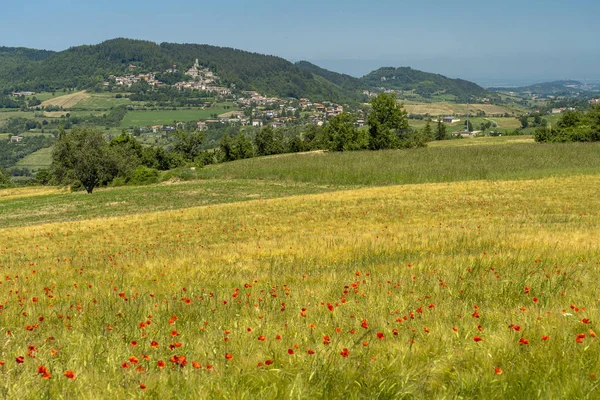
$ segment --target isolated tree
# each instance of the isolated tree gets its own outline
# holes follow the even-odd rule
[[[440,118],[438,118],[437,125],[436,133],[435,136],[435,140],[443,140],[447,139],[447,134],[446,127]]]
[[[101,183],[110,181],[113,177],[111,171],[115,170],[109,146],[100,130],[93,128],[76,128],[69,132],[61,131],[52,153],[52,172],[58,183],[69,184],[79,181],[90,195],[93,189]]]
[[[521,125],[522,128],[524,129],[528,128],[529,125],[528,116],[523,116],[519,118]]]
[[[409,127],[406,111],[397,102],[395,94],[388,94],[382,93],[375,97],[370,102],[372,109],[368,116],[367,120],[369,127],[369,148],[373,150],[388,149],[392,148],[396,146],[398,132]]]
[[[466,120],[465,123],[465,130],[468,132],[472,132],[474,130],[473,127],[472,122],[468,120]]]
[[[427,119],[427,121],[425,126],[423,129],[423,135],[424,139],[428,141],[434,139],[433,131],[431,125],[431,119]]]

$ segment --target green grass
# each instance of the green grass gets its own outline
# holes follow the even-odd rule
[[[483,137],[469,137],[460,139],[439,141],[433,141],[428,143],[427,146],[431,148],[444,147],[456,147],[479,146],[503,145],[525,143],[534,143],[534,139],[533,136],[527,135],[520,135],[518,136],[505,136],[491,137],[487,136]]]
[[[165,183],[151,186],[135,187],[98,188],[90,196],[84,192],[53,194],[36,196],[10,197],[4,200],[0,195],[0,227],[19,226],[52,222],[100,218],[108,216],[118,216],[157,211],[171,210],[216,204],[326,192],[331,191],[342,186],[328,187],[310,184],[289,182],[285,183],[250,180],[211,180],[207,181]]]
[[[535,144],[509,144],[501,146],[454,146],[445,148],[431,147],[413,150],[396,150],[373,152],[368,151],[340,153],[311,153],[299,155],[289,155],[250,159],[206,167],[199,171],[200,176],[205,178],[258,179],[281,181],[310,182],[317,184],[364,185],[368,186],[475,180],[535,179],[550,176],[600,173],[600,143],[588,144],[565,144],[542,145]]]
[[[49,168],[51,164],[52,160],[52,147],[41,149],[33,153],[28,155],[17,162],[15,166],[21,168],[25,167],[30,169],[33,173],[43,168]]]
[[[107,110],[113,107],[125,105],[131,105],[132,101],[128,98],[123,97],[118,99],[116,98],[116,94],[112,93],[89,93],[90,97],[77,103],[71,110]]]
[[[211,115],[234,111],[234,109],[216,108],[204,109],[193,109],[189,110],[185,109],[153,111],[129,111],[121,123],[121,127],[140,126],[147,126],[171,124],[175,121],[179,122],[183,122],[199,120],[212,119]]]

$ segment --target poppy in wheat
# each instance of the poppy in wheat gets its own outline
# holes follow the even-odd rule
[[[346,348],[345,348],[339,353],[345,358],[349,357],[349,350]]]
[[[495,369],[495,373],[496,375],[500,375],[504,372],[503,371],[500,367],[496,367]]]
[[[528,339],[524,338],[522,338],[519,340],[519,344],[522,345],[528,345],[529,343]]]
[[[474,336],[473,339],[475,342],[479,342],[483,340],[480,336]]]
[[[63,375],[69,379],[75,379],[76,377],[76,375],[74,371],[68,370],[69,371],[65,371]]]
[[[234,356],[229,353],[226,353],[225,355],[225,359],[229,361],[232,360],[233,360]]]

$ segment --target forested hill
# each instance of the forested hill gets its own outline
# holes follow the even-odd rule
[[[125,74],[129,65],[136,65],[136,72],[161,72],[175,65],[181,70],[191,67],[195,59],[199,59],[200,64],[211,69],[222,79],[222,83],[243,90],[254,90],[270,95],[284,97],[307,97],[341,102],[359,99],[358,93],[349,91],[299,68],[292,63],[280,57],[270,56],[233,49],[207,45],[163,43],[159,45],[152,42],[127,39],[113,39],[97,45],[75,47],[34,60],[24,61],[23,57],[15,55],[5,57],[6,62],[0,65],[0,90],[31,90],[36,91],[61,89],[67,87],[88,88],[96,86],[112,74]]]
[[[360,79],[371,87],[383,87],[387,89],[406,90],[413,90],[424,97],[429,97],[440,92],[450,94],[456,96],[457,100],[468,100],[475,97],[485,97],[488,92],[480,86],[472,82],[460,79],[453,79],[437,74],[424,72],[407,67],[394,68],[392,67],[385,67],[372,72]]]
[[[55,52],[43,50],[37,50],[25,48],[16,48],[0,46],[0,83],[8,81],[13,78],[15,74],[23,73],[25,69],[28,65],[45,59],[51,56]]]
[[[347,90],[354,91],[368,89],[370,86],[360,79],[349,75],[333,72],[320,67],[307,61],[300,61],[295,64],[298,67],[315,75],[320,76],[329,81]]]
[[[341,103],[365,100],[361,90],[379,88],[402,90],[412,90],[424,97],[447,94],[454,95],[457,101],[485,97],[489,94],[485,89],[469,81],[448,78],[441,75],[423,72],[406,67],[398,68],[382,68],[360,78],[329,71],[305,61],[294,64],[280,57],[265,55],[229,48],[195,44],[156,43],[148,41],[118,38],[95,45],[76,46],[60,52],[19,48],[0,47],[0,95],[14,90],[49,91],[67,88],[88,89],[100,88],[109,75],[123,75],[129,73],[129,65],[135,66],[135,73],[152,72],[162,72],[174,65],[180,70],[187,70],[197,58],[201,66],[209,68],[221,78],[221,84],[243,90],[254,90],[267,95],[282,97],[308,97],[315,101],[326,100]]]

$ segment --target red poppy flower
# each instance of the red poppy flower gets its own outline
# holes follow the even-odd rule
[[[142,382],[140,385],[140,389],[143,390],[145,390],[147,388],[146,385],[145,386]]]
[[[543,335],[541,340],[543,341],[547,341],[549,340],[549,336],[545,335]]]
[[[349,350],[346,348],[345,348],[339,353],[345,358],[347,358],[349,355]]]
[[[165,367],[166,365],[164,361],[163,360],[159,360],[157,363],[157,367],[160,369],[166,368]]]
[[[310,348],[307,352],[307,354],[311,355],[315,354],[315,351],[311,349]]]
[[[229,353],[226,353],[225,355],[225,359],[229,361],[233,360],[234,356]]]
[[[24,356],[19,356],[17,358],[16,356],[16,361],[19,365],[20,364],[24,363]]]
[[[258,337],[258,340],[261,341],[266,341],[266,337],[261,335],[261,336]]]
[[[63,375],[69,379],[75,379],[76,377],[76,375],[74,371],[68,370],[69,371],[65,371]]]
[[[522,345],[528,345],[529,343],[528,339],[524,338],[522,338],[519,340],[519,344]]]
[[[273,364],[273,360],[269,360],[271,359],[267,360],[265,362],[264,361],[265,365],[268,365],[266,366],[271,365]]]
[[[289,355],[293,355],[294,354],[294,350],[290,349],[287,350],[287,351]]]
[[[178,336],[179,334],[176,330],[172,330],[174,331],[171,331],[171,336],[174,337]]]
[[[473,339],[475,342],[479,342],[483,340],[480,336],[474,336]]]
[[[140,361],[139,360],[137,357],[133,356],[132,355],[129,359],[129,360],[132,364],[136,364]]]
[[[366,319],[363,319],[361,323],[361,325],[364,329],[368,329],[368,323]]]
[[[159,345],[157,341],[153,340],[151,343],[151,347],[157,349],[158,349]]]
[[[196,361],[193,361],[192,364],[193,368],[197,369],[201,369],[202,367],[200,363]]]
[[[384,333],[380,332],[379,331],[376,335],[379,340],[380,338],[380,340],[385,338],[385,337]]]
[[[500,375],[504,372],[503,371],[500,367],[496,367],[495,369],[495,373],[496,375]]]

